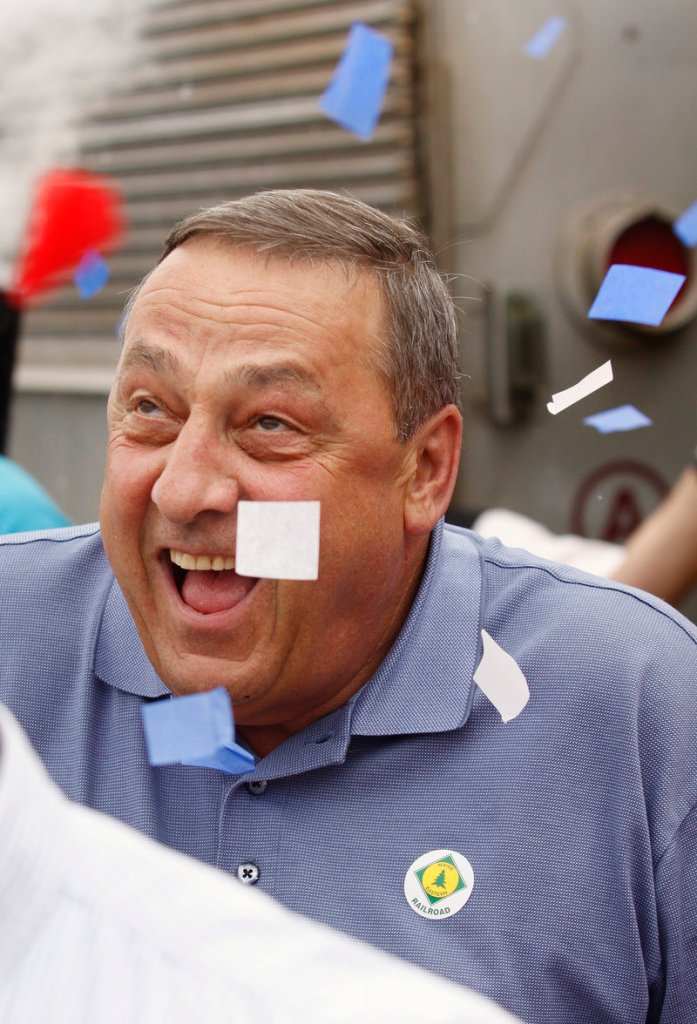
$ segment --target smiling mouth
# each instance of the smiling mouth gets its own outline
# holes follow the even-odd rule
[[[230,556],[212,555],[195,556],[171,548],[169,552],[171,562],[178,568],[183,570],[210,571],[218,571],[235,569],[235,558]]]
[[[244,599],[258,581],[254,578],[240,576],[234,571],[235,561],[234,557],[218,554],[195,555],[175,549],[169,549],[166,554],[176,588],[184,604],[200,614],[207,615],[231,610]]]

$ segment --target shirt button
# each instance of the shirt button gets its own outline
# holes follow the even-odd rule
[[[259,869],[255,864],[248,862],[239,865],[237,869],[237,876],[238,880],[247,885],[253,885],[258,882],[260,875]]]
[[[260,795],[264,793],[268,785],[267,780],[254,780],[246,783],[247,790],[254,795]]]

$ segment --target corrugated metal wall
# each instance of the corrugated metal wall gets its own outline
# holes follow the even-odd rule
[[[72,286],[62,289],[46,304],[26,315],[24,337],[33,341],[111,339],[126,294],[152,265],[173,222],[197,209],[263,188],[305,186],[347,190],[372,204],[399,214],[421,216],[416,131],[414,13],[412,0],[183,0],[153,6],[147,15],[144,44],[137,63],[106,100],[85,107],[81,164],[113,177],[124,193],[129,229],[125,244],[110,260],[111,278],[104,290],[85,304]],[[326,119],[316,106],[345,45],[350,24],[359,19],[389,36],[395,45],[395,56],[385,109],[374,138],[367,144]]]

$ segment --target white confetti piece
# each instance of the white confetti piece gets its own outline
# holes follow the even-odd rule
[[[240,501],[238,506],[235,571],[242,576],[277,579],[314,580],[318,578],[320,510],[320,501],[296,501],[282,502]]]
[[[552,401],[546,404],[549,412],[555,415],[584,398],[613,380],[612,362],[608,360],[589,374],[576,384],[569,388],[552,396]]]
[[[520,714],[528,702],[530,694],[526,678],[514,658],[502,649],[483,628],[482,630],[483,652],[482,658],[473,676],[474,680],[487,698],[499,712],[503,722],[508,722]]]

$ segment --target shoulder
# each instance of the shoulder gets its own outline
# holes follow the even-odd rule
[[[515,656],[534,659],[538,671],[554,679],[556,685],[591,686],[596,694],[606,693],[608,701],[620,699],[647,700],[651,691],[671,703],[679,693],[687,701],[694,701],[697,684],[697,628],[675,609],[653,595],[583,571],[534,556],[526,551],[504,547],[499,541],[471,536],[479,552],[482,568],[482,626]]]
[[[0,538],[0,606],[2,610],[2,632],[6,637],[14,622],[23,631],[52,612],[75,615],[93,603],[95,587],[100,590],[109,588],[114,579],[103,548],[98,523],[57,529],[11,534]]]
[[[17,561],[24,561],[30,564],[34,561],[47,560],[51,561],[84,556],[97,549],[102,550],[100,530],[98,522],[83,525],[19,532],[0,536],[0,560],[8,564]]]
[[[632,641],[632,649],[623,651],[625,655],[641,655],[650,650],[655,641],[665,638],[697,654],[697,628],[671,606],[650,594],[573,567],[536,556],[522,549],[507,547],[494,538],[486,539],[472,532],[446,526],[446,556],[456,560],[462,550],[474,547],[479,555],[482,577],[482,627],[515,623],[520,633],[532,632],[534,623],[544,627],[544,633],[557,636],[565,632],[577,636],[604,638],[608,643],[623,646]]]
[[[655,851],[663,850],[697,801],[697,628],[680,613],[653,595],[499,544],[470,534],[450,541],[454,553],[461,543],[474,544],[479,552],[482,576],[480,625],[520,665],[530,688],[530,703],[520,718],[536,723],[538,737],[550,737],[567,752],[583,749],[598,765],[611,766],[616,780],[633,766],[653,822]]]

